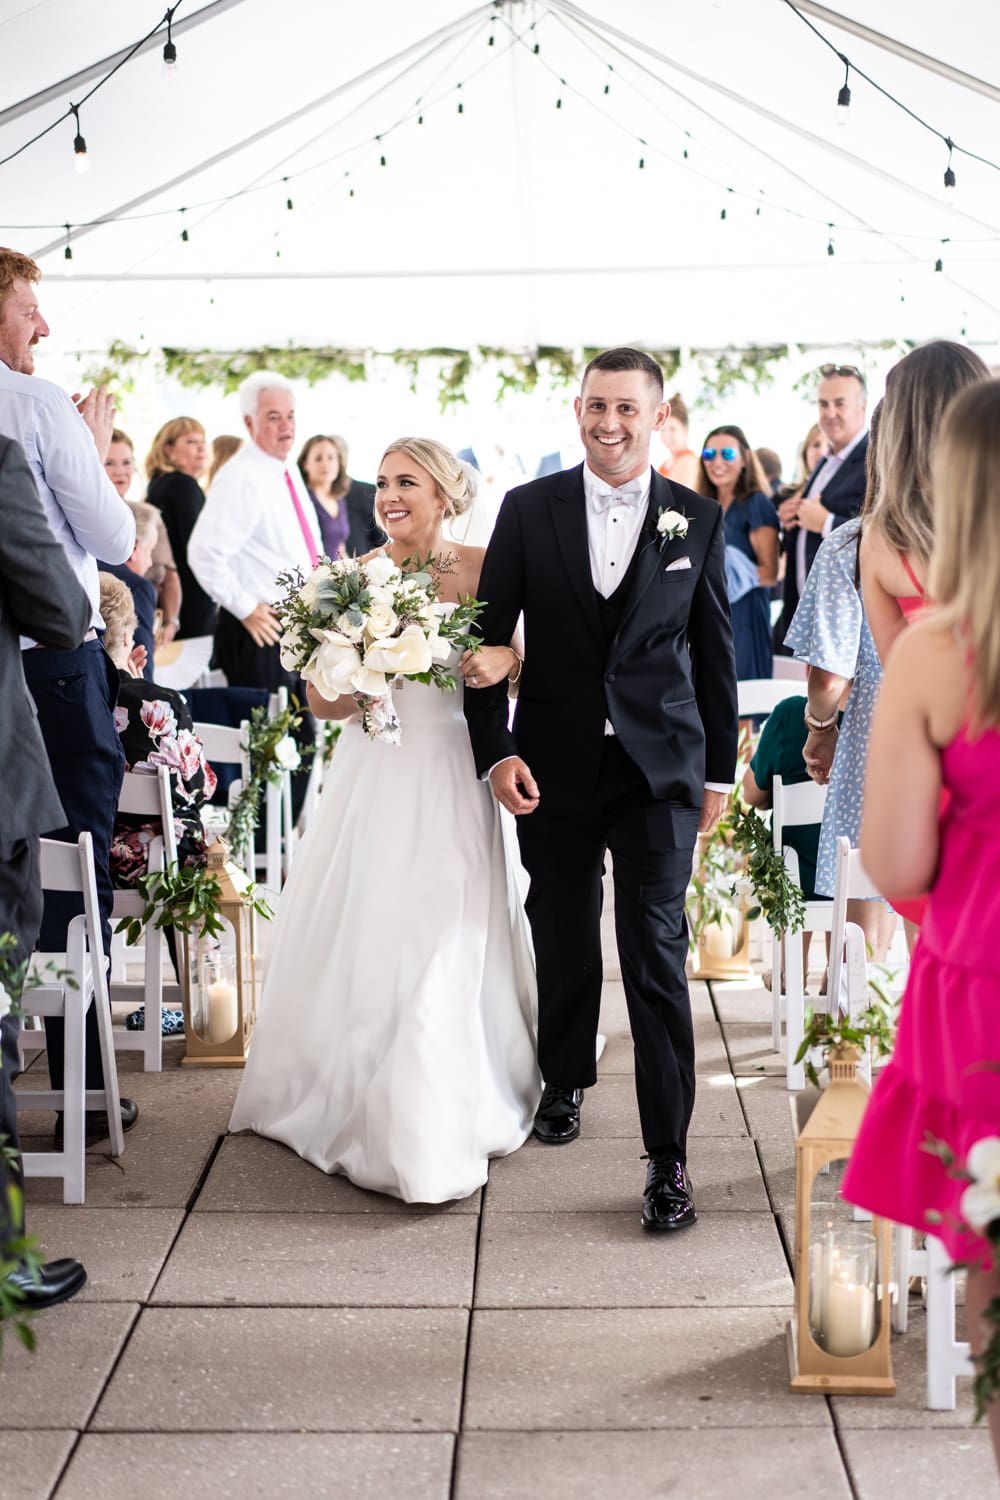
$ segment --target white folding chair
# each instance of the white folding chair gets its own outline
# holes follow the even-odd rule
[[[802,696],[802,681],[777,678],[749,679],[737,682],[738,696],[738,713],[740,718],[768,715],[780,702],[789,697]]]
[[[783,940],[772,930],[772,1040],[775,1051],[781,1051],[781,1013],[785,1013],[786,1084],[790,1091],[805,1087],[805,1063],[794,1061],[804,1034],[805,979],[801,933],[788,933]],[[827,789],[811,780],[786,785],[781,777],[775,777],[773,783],[772,838],[775,851],[782,854],[790,877],[798,886],[799,872],[796,850],[786,847],[785,834],[789,828],[817,824],[822,821]],[[829,899],[817,898],[805,903],[804,931],[830,931],[834,904]]]
[[[60,1090],[17,1089],[17,1108],[63,1111],[63,1149],[22,1154],[25,1176],[63,1178],[63,1203],[85,1202],[85,1112],[87,1108],[107,1111],[112,1156],[122,1156],[124,1146],[119,1091],[103,950],[91,835],[84,831],[76,844],[40,840],[40,880],[45,891],[77,892],[83,895],[84,912],[69,921],[66,955],[42,955],[40,960],[54,959],[68,976],[57,981],[42,971],[45,982],[38,988],[25,990],[20,1005],[27,1014],[63,1018],[65,1033],[64,1085]],[[89,1005],[94,1004],[105,1084],[104,1089],[85,1090],[85,1018]],[[44,1033],[22,1029],[20,1040],[23,1049],[44,1047]]]
[[[112,1003],[144,1001],[144,1025],[142,1030],[131,1031],[117,1028],[113,1031],[117,1050],[136,1050],[142,1053],[144,1071],[162,1071],[162,1013],[164,996],[163,963],[167,949],[164,931],[149,923],[144,933],[144,978],[141,984],[126,979],[121,955],[126,951],[123,935],[114,936],[110,994]],[[152,840],[148,848],[148,870],[152,872],[175,866],[177,862],[176,840],[173,820],[170,773],[166,766],[159,766],[154,773],[126,772],[119,800],[119,812],[159,820],[163,833]],[[137,891],[125,889],[115,891],[112,912],[113,924],[124,917],[140,917],[147,905]],[[170,998],[180,1005],[180,988],[171,983],[168,988]]]
[[[200,722],[194,723],[194,731],[203,744],[206,759],[211,765],[234,764],[240,767],[240,778],[232,783],[229,789],[229,806],[234,804],[242,787],[249,779],[250,771],[248,750],[249,738],[249,724],[245,720],[237,727]],[[254,870],[254,852],[251,839],[249,848],[231,850],[234,861],[247,872]]]
[[[791,657],[776,654],[773,658],[773,678],[794,681],[800,684],[800,691],[805,692],[801,685],[806,683],[808,674],[808,664]]]
[[[293,854],[293,831],[291,811],[291,773],[283,769],[276,784],[266,781],[264,799],[265,849],[256,855],[256,868],[264,870],[264,885],[274,892],[280,891],[283,878],[287,878]],[[288,689],[282,686],[269,699],[269,717],[273,718],[288,709]]]

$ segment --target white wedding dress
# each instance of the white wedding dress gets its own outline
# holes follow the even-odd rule
[[[535,1053],[535,978],[528,932],[497,805],[488,787],[477,780],[463,713],[461,681],[453,694],[408,681],[393,690],[403,738],[399,746],[370,741],[354,720],[344,725],[319,804],[282,894],[256,1031],[229,1127],[281,1140],[325,1172],[346,1174],[357,1185],[414,1202],[436,1203],[468,1196],[486,1181],[488,1158],[516,1151],[530,1133],[541,1088]]]

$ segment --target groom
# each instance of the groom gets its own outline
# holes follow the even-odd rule
[[[600,354],[588,364],[575,406],[586,463],[518,487],[506,495],[484,562],[478,593],[488,602],[480,623],[487,644],[508,643],[523,610],[527,652],[512,732],[508,730],[506,683],[465,693],[465,706],[478,772],[489,777],[496,798],[517,817],[521,856],[531,881],[526,906],[534,940],[539,994],[539,1062],[545,1085],[533,1132],[545,1144],[564,1144],[578,1137],[583,1089],[596,1083],[595,1048],[602,984],[600,917],[605,853],[612,853],[617,941],[635,1051],[637,1097],[648,1166],[641,1224],[653,1232],[684,1228],[696,1219],[686,1164],[686,1137],[695,1095],[693,1029],[685,971],[687,939],[684,905],[696,832],[710,830],[722,814],[734,776],[737,746],[737,694],[725,576],[723,512],[715,502],[669,482],[651,469],[648,446],[669,415],[660,366],[641,351],[622,347]]]

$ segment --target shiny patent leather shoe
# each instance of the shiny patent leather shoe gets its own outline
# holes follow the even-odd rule
[[[583,1098],[583,1090],[579,1088],[570,1089],[546,1084],[534,1121],[533,1135],[542,1143],[555,1145],[569,1143],[580,1135],[580,1108]]]
[[[85,1145],[90,1146],[109,1138],[109,1128],[107,1112],[101,1111],[87,1111],[85,1117]],[[133,1128],[137,1121],[139,1114],[138,1106],[135,1101],[121,1096],[120,1103],[123,1132],[127,1132]],[[63,1143],[63,1113],[57,1112],[53,1139],[55,1147],[61,1150]]]
[[[21,1292],[17,1307],[18,1311],[39,1311],[67,1300],[81,1290],[87,1279],[86,1271],[80,1262],[74,1259],[59,1259],[39,1266],[36,1277],[28,1267],[18,1268],[9,1273],[8,1281]]]
[[[697,1218],[693,1202],[691,1183],[683,1163],[671,1155],[651,1154],[648,1158],[647,1176],[641,1220],[644,1230],[656,1232],[678,1230],[695,1223]]]

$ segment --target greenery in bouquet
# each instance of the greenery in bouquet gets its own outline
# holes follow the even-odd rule
[[[322,560],[305,580],[299,570],[278,576],[284,594],[274,605],[282,621],[281,660],[286,670],[297,671],[327,699],[353,694],[362,709],[362,727],[371,738],[399,744],[400,733],[390,694],[391,683],[399,677],[453,691],[457,679],[446,663],[453,650],[474,649],[479,642],[472,628],[483,604],[469,597],[453,605],[440,603],[440,577],[454,566],[453,559],[407,559],[401,568],[382,552],[366,560]]]

